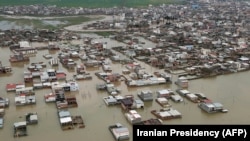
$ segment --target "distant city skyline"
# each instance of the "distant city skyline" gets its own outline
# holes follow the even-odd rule
[[[131,0],[83,0],[85,1],[73,0],[68,1],[66,0],[56,0],[52,1],[46,0],[35,0],[31,1],[19,0],[12,0],[8,1],[4,0],[0,0],[0,6],[8,6],[27,5],[41,4],[48,5],[56,5],[60,7],[77,7],[96,8],[104,8],[117,6],[118,7],[136,7],[147,6],[150,4],[154,5],[165,4],[163,3],[167,4],[182,3],[186,1],[187,0],[153,0],[155,1],[149,0],[135,0],[137,1]]]

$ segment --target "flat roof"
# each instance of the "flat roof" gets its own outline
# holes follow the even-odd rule
[[[158,90],[158,93],[161,94],[169,94],[170,92],[170,91],[166,89],[161,89],[163,90]]]
[[[63,117],[65,118],[60,118],[60,122],[61,124],[66,123],[72,122],[72,118],[70,117]]]
[[[0,118],[0,125],[3,125],[3,118]]]
[[[20,122],[16,122],[14,123],[14,127],[25,126],[27,125],[26,121],[22,121]]]
[[[31,121],[37,121],[38,120],[38,116],[36,115],[31,115],[30,118]]]
[[[186,94],[191,93],[187,90],[180,90],[181,93]]]
[[[120,128],[116,128],[112,129],[113,133],[116,137],[117,138],[121,137],[122,136],[128,136],[129,135],[129,131],[128,128],[124,127],[118,127]]]
[[[68,111],[59,111],[58,113],[60,118],[66,117],[70,117],[70,112]]]
[[[28,41],[20,41],[19,44],[21,48],[24,47],[31,47]]]

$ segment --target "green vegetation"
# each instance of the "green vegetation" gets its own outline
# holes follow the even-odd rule
[[[85,7],[89,8],[106,7],[112,7],[116,6],[119,7],[123,6],[130,7],[137,7],[146,6],[150,4],[155,5],[161,4],[166,3],[164,4],[175,3],[181,3],[185,1],[183,0],[0,0],[0,6],[4,6],[23,5],[41,4],[48,5],[56,5],[62,7]]]
[[[101,31],[99,32],[94,32],[95,34],[105,37],[109,37],[110,35],[114,35],[114,32],[110,31],[102,31],[104,32]]]

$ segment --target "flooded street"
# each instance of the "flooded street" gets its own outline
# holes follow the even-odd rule
[[[93,79],[91,80],[84,80],[78,81],[80,88],[79,92],[71,92],[76,95],[78,106],[77,108],[68,108],[72,115],[80,115],[83,117],[86,127],[80,129],[76,128],[72,130],[63,131],[61,130],[57,114],[55,103],[45,103],[44,98],[44,94],[50,93],[52,89],[41,89],[35,90],[36,100],[36,104],[16,107],[14,102],[15,92],[6,92],[5,87],[7,83],[16,83],[23,82],[23,74],[30,63],[43,61],[47,63],[46,69],[52,68],[47,60],[42,56],[45,54],[50,54],[54,57],[59,56],[57,51],[39,50],[36,56],[30,58],[30,62],[24,63],[9,63],[9,55],[13,53],[8,48],[2,47],[0,50],[0,59],[3,65],[12,67],[12,74],[8,75],[4,74],[0,74],[0,96],[3,97],[9,98],[10,102],[10,106],[6,110],[4,118],[4,128],[0,130],[0,134],[1,140],[12,141],[42,141],[46,140],[61,141],[71,140],[104,141],[113,141],[114,139],[112,135],[108,130],[108,126],[112,125],[118,122],[129,128],[130,132],[130,141],[132,141],[132,126],[125,118],[124,113],[119,105],[113,106],[108,106],[104,103],[103,98],[109,95],[106,91],[100,91],[96,90],[96,84],[104,82],[96,76],[95,73],[103,71],[101,67],[97,68],[87,68],[87,72],[91,74]],[[185,99],[185,101],[181,103],[175,103],[170,101],[171,105],[182,114],[182,118],[178,119],[173,119],[164,121],[164,124],[250,124],[250,112],[248,111],[250,95],[249,96],[250,87],[249,89],[250,80],[249,78],[250,72],[241,72],[239,73],[225,75],[204,79],[190,80],[188,90],[193,93],[200,92],[204,93],[209,98],[216,102],[222,103],[229,112],[227,113],[221,113],[209,114],[202,111],[198,108],[197,104],[191,102]],[[13,123],[24,120],[24,114],[29,112],[37,112],[39,120],[37,125],[30,125],[27,127],[28,135],[29,136],[17,138],[13,138]],[[131,94],[137,97],[137,94],[140,90],[149,89],[154,92],[160,89],[171,89],[175,91],[177,87],[174,83],[170,84],[166,84],[131,88],[126,85],[123,80],[114,84],[121,89],[121,95],[127,95]],[[144,120],[156,117],[149,112],[152,110],[159,109],[162,107],[154,101],[150,102],[145,102],[145,108],[136,110]],[[106,38],[97,37],[96,41],[103,42],[107,42],[107,47],[110,48],[125,45]],[[67,79],[71,79],[76,72],[74,71],[69,71],[59,63],[59,66],[53,68],[67,72]],[[125,66],[119,63],[115,63],[111,65],[113,72],[121,73]],[[147,65],[148,64],[140,63],[149,72],[162,71]],[[150,42],[146,43],[143,47],[154,47],[154,44]],[[77,41],[71,43],[73,44],[82,44],[84,41]],[[39,46],[42,44],[36,43],[32,43],[32,46]],[[80,59],[76,59],[77,64],[82,63]],[[173,76],[172,82],[174,82],[177,76]],[[153,98],[157,98],[155,94]]]

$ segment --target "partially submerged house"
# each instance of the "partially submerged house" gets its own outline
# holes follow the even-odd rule
[[[27,125],[26,121],[22,121],[18,122],[15,122],[14,125],[14,137],[28,136],[26,135],[28,135],[27,132]]]
[[[129,110],[129,111],[125,113],[125,116],[127,120],[128,120],[130,124],[134,124],[142,121],[142,118],[140,114],[135,110]]]
[[[173,93],[173,91],[169,89],[160,89],[162,90],[158,90],[157,89],[156,94],[158,98],[161,97],[170,98]]]
[[[25,114],[26,122],[28,125],[33,124],[37,124],[38,122],[38,114],[36,113],[28,113],[26,115]]]
[[[124,97],[124,98],[120,100],[121,105],[122,109],[126,111],[135,109],[139,109],[144,108],[144,103],[143,101],[139,99],[134,99],[133,97],[129,97],[128,95],[128,97]]]
[[[202,102],[198,104],[198,107],[202,109],[204,111],[208,113],[213,113],[222,112],[226,112],[229,110],[225,109],[224,109],[223,105],[221,103],[215,102]]]
[[[169,108],[165,109],[161,109],[157,111],[158,110],[153,110],[150,112],[158,118],[162,120],[166,120],[170,119],[181,118],[182,116],[182,114],[177,110],[172,108]]]
[[[186,97],[187,94],[191,94],[189,93],[191,92],[186,89],[177,89],[176,92],[181,95],[181,96]]]
[[[158,97],[158,99],[157,97],[155,101],[159,104],[164,108],[171,107],[171,103],[170,105],[169,102],[167,98],[163,97]]]
[[[0,108],[4,108],[9,106],[9,99],[7,98],[0,97]]]
[[[191,101],[195,103],[198,103],[199,101],[199,100],[198,96],[193,93],[188,93],[187,95],[186,93],[186,98]]]
[[[0,73],[8,73],[12,72],[12,67],[10,66],[3,66],[1,60],[0,62]]]
[[[171,95],[170,99],[175,102],[182,102],[183,100],[183,98],[178,94],[173,94],[175,95]]]
[[[71,113],[67,110],[59,110],[58,112],[58,116],[60,124],[62,130],[72,129],[74,128],[73,123],[72,116],[71,118]]]
[[[16,62],[23,62],[28,61],[31,59],[29,57],[24,55],[25,54],[20,53],[16,53],[12,55],[11,54],[9,60],[11,63]]]
[[[153,92],[149,90],[143,90],[141,91],[137,94],[140,99],[144,101],[153,101]]]
[[[189,83],[188,79],[186,77],[182,76],[183,77],[179,77],[176,81],[175,84],[182,88],[187,88]]]
[[[20,106],[32,104],[36,104],[36,99],[34,95],[27,96],[22,94],[20,95],[15,97],[15,104],[16,106]]]
[[[119,104],[119,103],[115,97],[111,95],[111,96],[104,97],[103,99],[106,105],[108,106],[112,105],[116,105]]]
[[[20,106],[32,104],[36,104],[36,100],[35,93],[33,87],[22,87],[24,88],[20,88],[16,89],[15,104],[16,106]]]
[[[111,125],[109,126],[109,130],[113,136],[116,141],[120,141],[127,140],[131,137],[130,136],[128,128],[119,123],[114,124],[116,125]]]
[[[114,96],[119,94],[121,90],[114,85],[115,84],[109,83],[107,84],[106,85],[106,89],[109,94]]]

